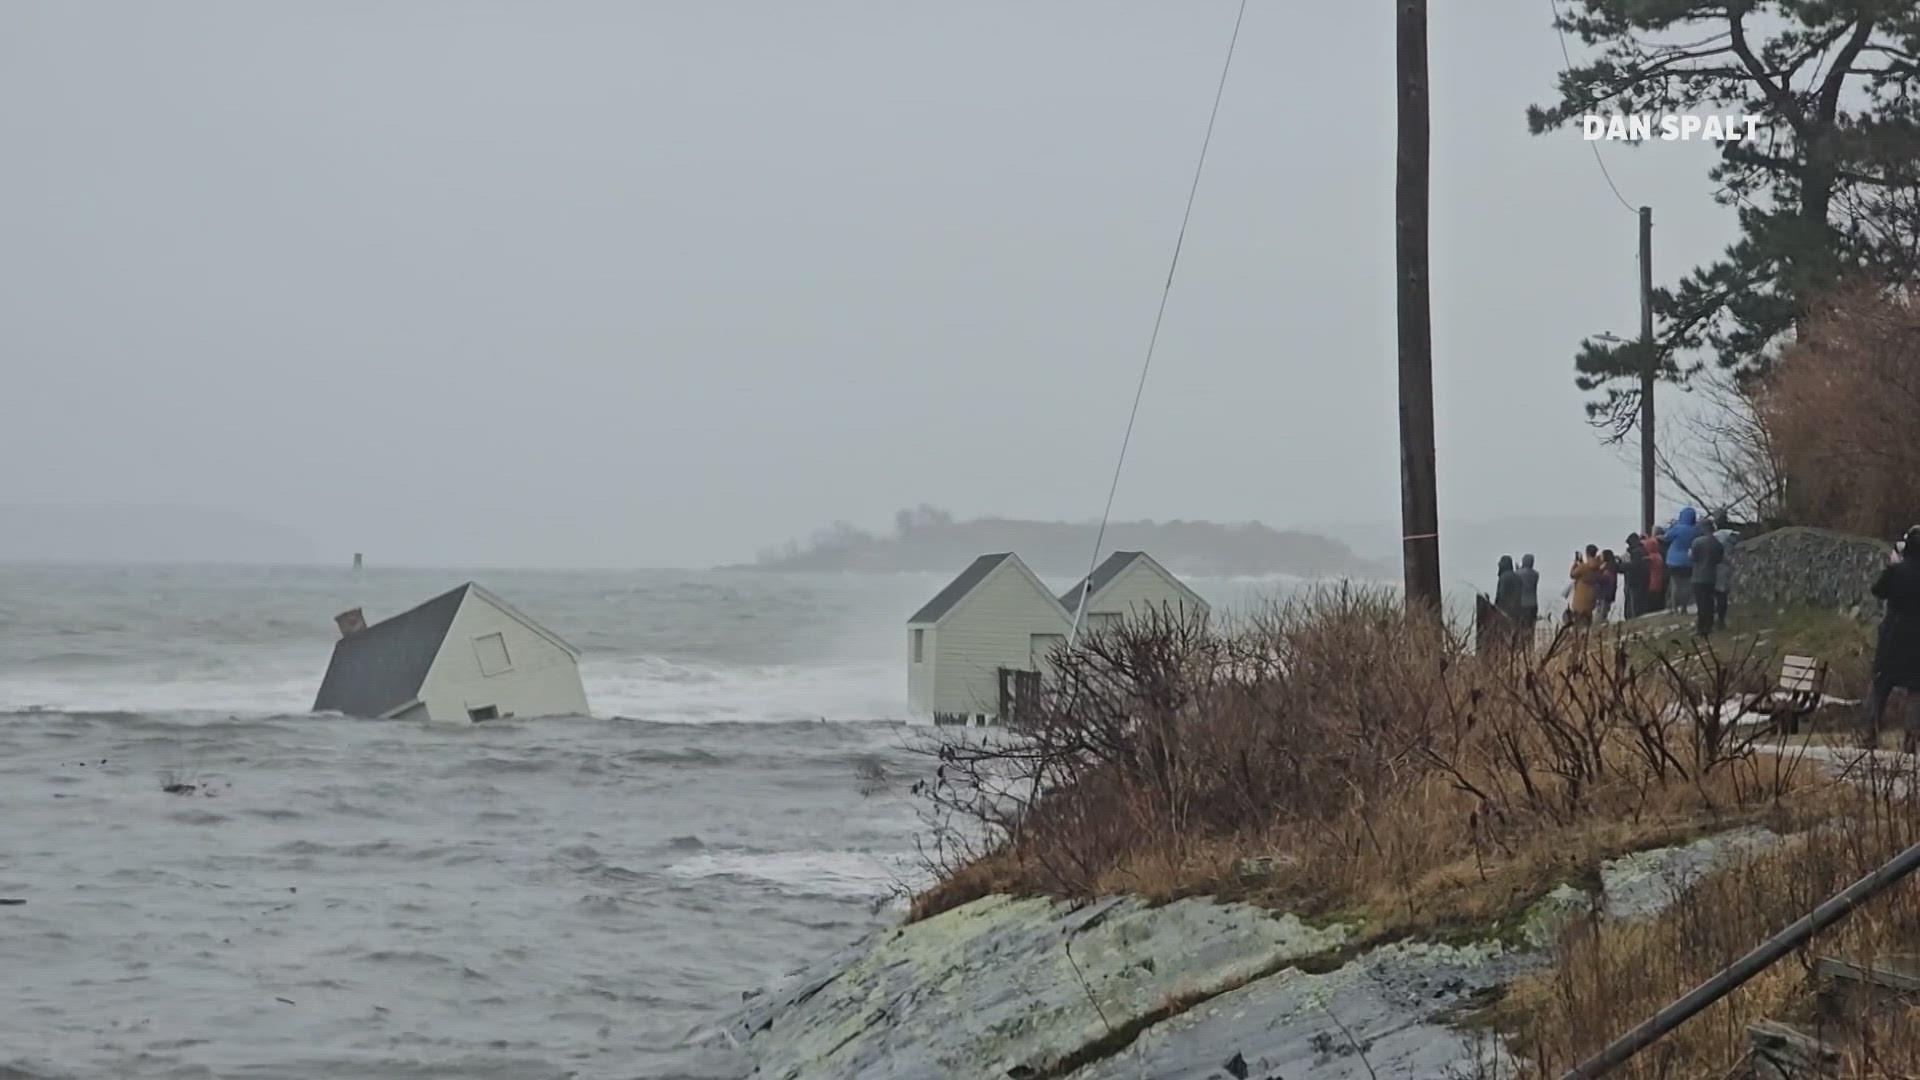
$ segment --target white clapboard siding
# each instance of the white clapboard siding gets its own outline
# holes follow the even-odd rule
[[[937,627],[929,626],[908,626],[908,689],[910,710],[917,715],[927,716],[933,713],[934,685],[937,662]]]
[[[908,626],[909,697],[916,715],[992,715],[999,711],[999,669],[1041,670],[1035,659],[1035,648],[1046,649],[1070,631],[1070,618],[1048,590],[1017,557],[1006,558],[933,623]],[[913,662],[915,633],[920,635],[920,662]]]
[[[1087,601],[1088,627],[1097,630],[1106,620],[1116,618],[1141,619],[1163,610],[1182,618],[1205,618],[1209,613],[1208,604],[1149,556],[1139,555],[1095,592]]]
[[[493,708],[499,718],[511,716],[523,719],[542,716],[587,715],[588,707],[575,656],[569,649],[478,588],[469,590],[447,633],[419,694],[431,721],[469,723],[474,709]]]

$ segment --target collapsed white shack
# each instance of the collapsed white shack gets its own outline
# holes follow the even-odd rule
[[[337,617],[342,632],[316,698],[313,710],[369,718],[421,719],[461,723],[518,717],[587,715],[588,707],[578,668],[578,651],[572,646],[481,586],[470,582],[369,627],[357,609]]]

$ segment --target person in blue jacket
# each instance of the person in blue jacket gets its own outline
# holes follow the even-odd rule
[[[1693,600],[1691,547],[1694,539],[1699,535],[1696,510],[1689,506],[1681,509],[1674,523],[1664,533],[1668,545],[1665,558],[1669,584],[1668,594],[1675,610],[1686,610]]]

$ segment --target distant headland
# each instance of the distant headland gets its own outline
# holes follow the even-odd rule
[[[989,551],[1014,551],[1039,574],[1084,574],[1098,530],[1097,523],[1051,522],[988,517],[959,522],[939,508],[924,505],[897,513],[892,534],[875,534],[842,521],[817,533],[807,542],[763,551],[755,562],[727,569],[855,571],[950,571]],[[1229,524],[1175,520],[1166,522],[1141,521],[1109,523],[1102,545],[1103,551],[1143,549],[1175,573],[1331,573],[1379,570],[1384,563],[1357,555],[1342,542],[1309,532],[1278,529],[1258,523]]]

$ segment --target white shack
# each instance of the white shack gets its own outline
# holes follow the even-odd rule
[[[1015,554],[1001,553],[980,556],[908,620],[909,702],[914,714],[947,723],[1001,718],[1006,681],[1000,672],[1040,672],[1052,650],[1066,640],[1071,620],[1052,594]]]
[[[588,708],[578,668],[578,652],[571,645],[475,583],[469,583],[369,627],[358,609],[336,617],[341,633],[313,709],[367,718],[422,719],[462,723],[508,718],[587,714]]]
[[[1163,613],[1174,618],[1206,620],[1211,606],[1151,557],[1140,551],[1116,551],[1100,564],[1091,575],[1057,598],[1071,620],[1081,601],[1081,593],[1089,589],[1082,626],[1084,630],[1097,630],[1128,618],[1142,619]]]

